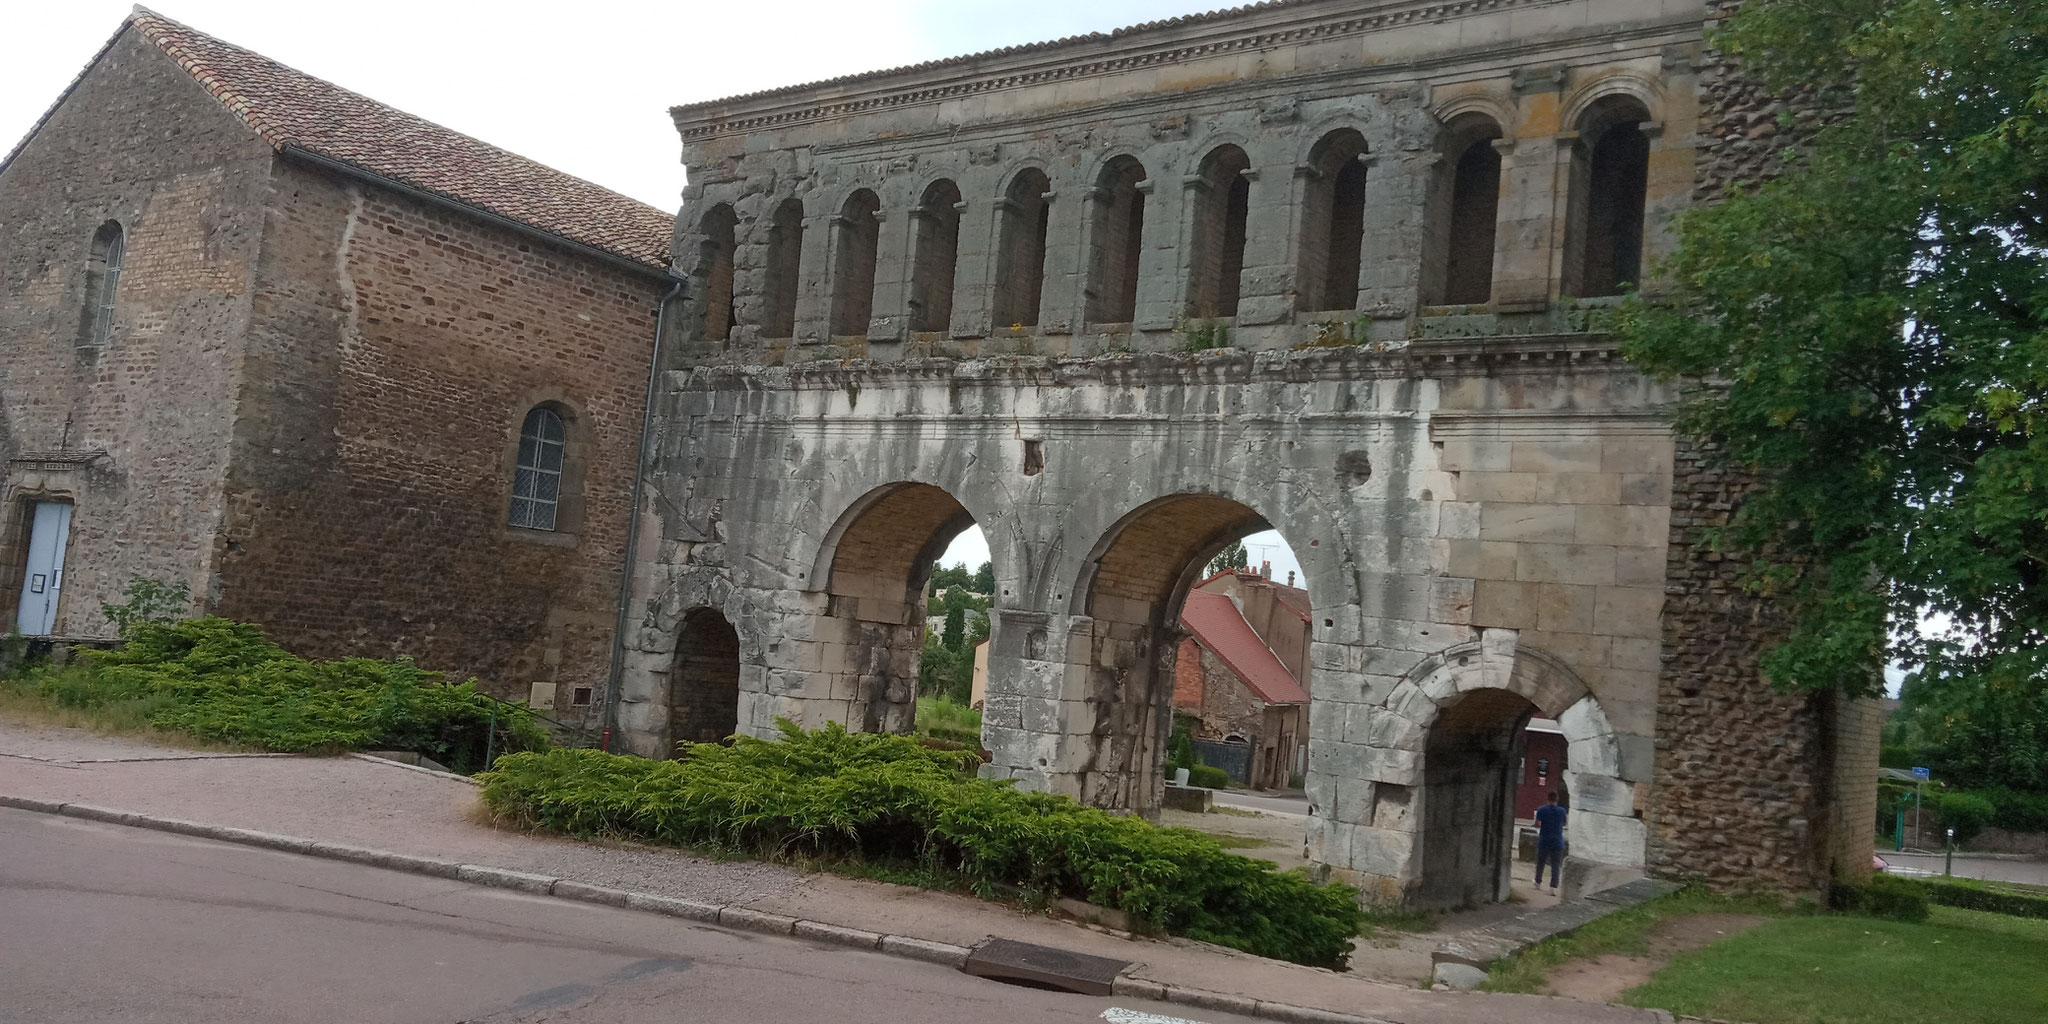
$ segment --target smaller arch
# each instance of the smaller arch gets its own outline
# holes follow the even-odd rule
[[[117,220],[109,219],[99,226],[90,242],[84,277],[84,300],[80,313],[80,324],[77,347],[96,349],[103,347],[111,340],[120,281],[125,255],[125,230]]]
[[[1117,520],[1097,541],[1082,562],[1069,596],[1069,614],[1096,615],[1097,590],[1120,601],[1159,602],[1184,591],[1210,559],[1237,538],[1271,527],[1267,520],[1252,508],[1224,495],[1195,492],[1165,496],[1144,503]],[[1134,528],[1158,528],[1160,541],[1171,550],[1156,550],[1153,546],[1128,543]],[[1178,607],[1163,608],[1167,621],[1177,617]]]
[[[800,279],[804,210],[801,198],[790,197],[778,204],[767,224],[767,249],[763,290],[763,310],[759,336],[772,339],[788,338],[794,334],[796,304]]]
[[[833,221],[833,250],[830,331],[835,336],[867,335],[871,325],[879,236],[880,198],[872,189],[860,188],[850,194]]]
[[[699,222],[700,247],[698,264],[693,273],[704,297],[703,316],[703,338],[708,341],[728,341],[734,325],[734,277],[737,217],[730,203],[718,203],[706,212]]]
[[[1086,320],[1091,323],[1110,324],[1131,323],[1135,318],[1145,219],[1145,192],[1139,186],[1148,180],[1144,165],[1128,154],[1119,154],[1104,162],[1091,194],[1089,272],[1086,299]]]
[[[1247,233],[1250,182],[1245,174],[1252,168],[1248,154],[1236,144],[1223,144],[1209,150],[1189,187],[1193,193],[1188,310],[1196,318],[1234,317],[1238,310]]]
[[[1502,122],[1474,109],[1452,117],[1437,140],[1441,160],[1431,186],[1426,220],[1429,225],[1421,285],[1423,305],[1482,304],[1491,300],[1502,162],[1494,142],[1503,138]]]
[[[1644,128],[1651,121],[1650,107],[1631,91],[1613,89],[1595,96],[1582,106],[1577,120],[1578,138],[1572,149],[1562,291],[1568,297],[1614,296],[1641,279],[1646,212],[1650,139]]]
[[[955,282],[962,195],[955,181],[942,178],[931,183],[924,191],[912,215],[916,220],[911,281],[911,330],[925,332],[950,330]]]
[[[685,612],[679,624],[675,652],[668,683],[669,734],[673,756],[689,743],[717,742],[738,732],[741,645],[735,628],[718,608],[700,605]]]
[[[1314,145],[1301,169],[1307,179],[1297,273],[1297,309],[1304,312],[1352,310],[1357,304],[1364,232],[1367,141],[1357,128],[1343,127],[1328,132]]]
[[[1038,325],[1043,293],[1045,257],[1051,207],[1045,197],[1051,190],[1050,180],[1042,168],[1031,164],[1016,171],[1000,201],[1000,223],[993,314],[994,325],[998,330],[1011,325],[1029,327]]]
[[[1563,105],[1559,123],[1583,133],[1587,118],[1592,115],[1594,107],[1631,99],[1643,113],[1644,119],[1655,119],[1663,106],[1663,90],[1655,81],[1627,71],[1616,71],[1596,77],[1575,89]]]
[[[1469,93],[1447,98],[1432,108],[1432,115],[1439,124],[1450,126],[1462,121],[1476,118],[1498,126],[1513,124],[1517,120],[1512,103],[1487,93]]]

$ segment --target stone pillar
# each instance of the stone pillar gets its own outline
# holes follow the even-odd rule
[[[1044,334],[1070,334],[1084,329],[1089,277],[1089,255],[1092,244],[1096,206],[1107,195],[1101,188],[1071,184],[1062,186],[1056,182],[1053,189],[1044,195],[1049,206],[1044,286],[1041,294],[1040,332]]]
[[[950,333],[953,338],[977,338],[987,336],[991,329],[991,312],[1003,199],[965,200],[955,206],[959,213],[959,227]]]
[[[830,336],[831,283],[834,271],[836,211],[818,209],[818,196],[805,198],[805,212],[796,306],[792,336],[800,343],[818,343]]]
[[[1295,211],[1301,206],[1294,176],[1281,167],[1269,175],[1256,166],[1241,173],[1249,182],[1248,211],[1237,320],[1240,327],[1280,323],[1290,316],[1298,283],[1294,281],[1295,250],[1300,238],[1295,226]]]
[[[902,341],[906,336],[910,320],[909,315],[910,280],[914,265],[913,247],[921,209],[913,205],[903,204],[893,207],[886,204],[874,213],[879,225],[873,299],[868,337],[872,341]]]
[[[1560,133],[1555,141],[1499,139],[1492,144],[1502,154],[1501,193],[1496,222],[1496,245],[1491,307],[1498,313],[1529,312],[1547,308],[1559,281],[1559,253],[1565,214],[1565,190],[1576,133]]]
[[[1371,158],[1365,185],[1365,219],[1361,245],[1361,268],[1358,308],[1372,314],[1400,318],[1409,317],[1418,306],[1425,245],[1426,211],[1433,181],[1444,158],[1433,150],[1419,150],[1397,157]]]
[[[1179,272],[1180,252],[1190,206],[1183,190],[1158,188],[1159,176],[1157,171],[1134,186],[1145,202],[1133,327],[1137,330],[1163,330],[1171,328],[1185,305],[1187,282]]]

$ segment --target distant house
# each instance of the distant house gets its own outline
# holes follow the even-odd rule
[[[1535,810],[1544,804],[1549,793],[1555,791],[1568,804],[1563,774],[1567,767],[1567,743],[1558,722],[1537,716],[1529,721],[1523,732],[1523,754],[1517,777],[1515,814],[1518,819],[1533,820]]]
[[[1235,781],[1257,788],[1283,788],[1300,769],[1305,750],[1309,693],[1305,680],[1308,629],[1306,593],[1248,572],[1227,571],[1204,581],[1189,593],[1180,618],[1186,634],[1176,658],[1174,701],[1176,711],[1192,715],[1198,720],[1193,734],[1203,761],[1230,772]]]

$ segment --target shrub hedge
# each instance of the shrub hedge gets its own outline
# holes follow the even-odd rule
[[[1189,780],[1191,785],[1211,789],[1229,789],[1230,779],[1228,772],[1224,769],[1197,763],[1189,768]]]
[[[608,836],[765,856],[807,855],[914,864],[959,877],[985,899],[1012,885],[1040,897],[1068,896],[1121,910],[1163,931],[1299,963],[1342,968],[1361,922],[1354,889],[1341,885],[1316,885],[1301,871],[1279,872],[1269,863],[1226,852],[1209,836],[1085,807],[1064,796],[1015,790],[1009,783],[972,778],[974,754],[930,749],[907,737],[849,733],[837,725],[809,733],[785,722],[779,743],[741,736],[730,746],[693,744],[679,761],[662,761],[567,749],[507,756],[483,777],[483,802],[514,823],[585,836]]]
[[[388,749],[418,752],[460,771],[482,768],[487,746],[506,752],[547,747],[547,733],[516,705],[494,705],[469,682],[449,685],[441,674],[422,670],[407,660],[388,661],[360,658],[318,662],[297,657],[268,640],[257,627],[215,617],[170,623],[136,623],[126,630],[127,643],[113,651],[79,651],[79,659],[67,667],[32,667],[19,684],[61,706],[91,711],[123,704],[151,724],[209,740],[250,745],[281,752]]]
[[[2048,919],[2048,896],[2003,890],[1981,884],[1958,881],[1941,880],[1921,882],[1932,902],[1945,906],[2003,914],[2012,916]]]
[[[1923,887],[1912,881],[1895,875],[1877,874],[1859,883],[1836,882],[1829,887],[1829,906],[1836,911],[1911,923],[1925,921],[1929,915],[1929,895]]]

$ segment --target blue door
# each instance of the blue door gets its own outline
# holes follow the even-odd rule
[[[23,587],[18,608],[17,625],[21,634],[31,636],[47,636],[54,632],[72,509],[72,504],[59,502],[35,502],[32,507],[31,531]]]

